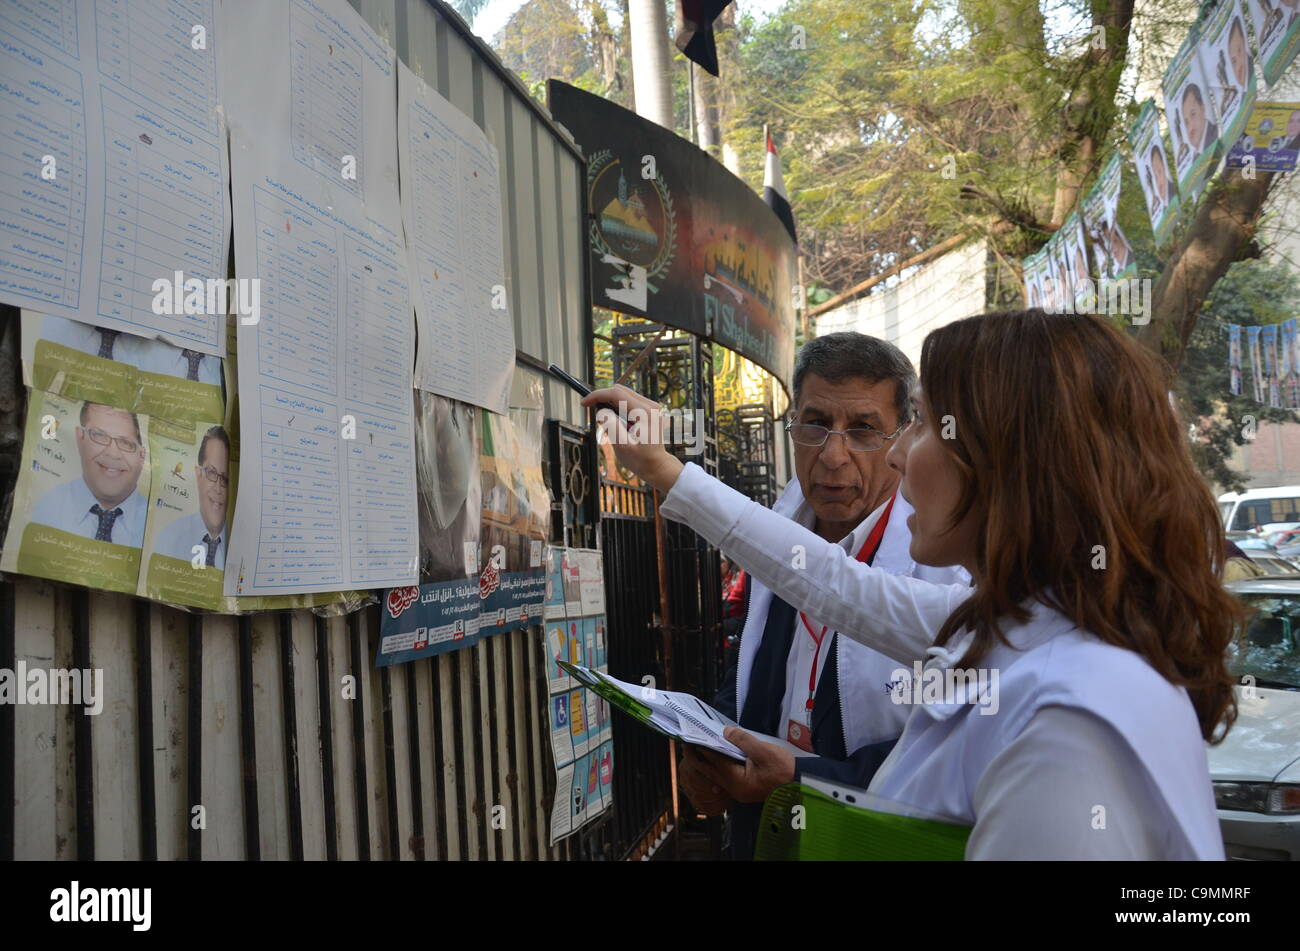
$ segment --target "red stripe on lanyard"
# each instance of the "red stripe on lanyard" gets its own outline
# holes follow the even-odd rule
[[[897,492],[888,502],[880,518],[874,526],[856,557],[857,561],[866,563],[872,560],[882,540]],[[828,626],[823,626],[820,634],[814,634],[811,624],[801,610],[799,616],[816,647],[809,679],[809,693],[805,708],[809,724],[814,704],[820,650]]]

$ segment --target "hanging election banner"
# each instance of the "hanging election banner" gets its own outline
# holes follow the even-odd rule
[[[1133,151],[1135,166],[1146,203],[1156,243],[1161,246],[1168,241],[1178,221],[1180,212],[1176,183],[1171,173],[1164,142],[1160,129],[1158,113],[1153,100],[1146,100],[1128,136]]]

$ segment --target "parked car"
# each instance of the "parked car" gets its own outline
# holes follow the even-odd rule
[[[1300,575],[1300,565],[1293,559],[1286,557],[1265,538],[1253,532],[1229,531],[1226,536],[1262,573],[1270,575]]]
[[[1219,496],[1218,501],[1225,529],[1230,531],[1249,530],[1261,526],[1271,526],[1277,523],[1300,525],[1300,486],[1281,486],[1251,489],[1241,493],[1226,493]]]
[[[1300,528],[1289,528],[1284,530],[1268,532],[1264,539],[1276,548],[1279,554],[1287,558],[1295,558],[1300,555]]]
[[[1228,587],[1250,610],[1250,619],[1230,651],[1230,667],[1240,682],[1236,690],[1239,708],[1237,721],[1221,744],[1208,747],[1209,764],[1228,859],[1242,860],[1300,860],[1300,577],[1251,579],[1228,583]]]

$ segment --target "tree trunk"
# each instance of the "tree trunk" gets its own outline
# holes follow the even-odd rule
[[[675,129],[669,74],[668,32],[665,6],[662,0],[629,0],[629,14],[631,18],[631,47],[635,88],[635,109],[638,114],[670,130]]]
[[[1250,256],[1260,216],[1277,173],[1257,172],[1253,179],[1244,178],[1239,170],[1227,171],[1202,199],[1196,216],[1171,254],[1153,288],[1151,321],[1139,330],[1138,338],[1143,344],[1163,357],[1172,375],[1181,367],[1185,348],[1199,318],[1201,307],[1213,286],[1235,261]]]
[[[704,70],[695,68],[688,60],[687,68],[693,73],[694,85],[695,120],[698,147],[716,158],[720,158],[720,141],[718,117],[719,80]]]
[[[1135,0],[1091,0],[1093,29],[1102,31],[1090,38],[1066,106],[1063,133],[1058,153],[1058,173],[1051,222],[1059,226],[1071,211],[1078,206],[1082,184],[1093,171],[1093,163],[1113,124],[1116,116],[1115,97],[1127,58]]]

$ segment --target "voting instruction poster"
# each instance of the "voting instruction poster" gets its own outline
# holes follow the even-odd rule
[[[557,548],[551,550],[544,640],[547,657],[549,731],[556,777],[551,819],[550,843],[554,844],[604,813],[612,803],[614,757],[611,716],[608,702],[570,678],[556,662],[561,660],[609,673],[602,555],[596,550]],[[567,582],[573,600],[566,602],[564,589]]]

